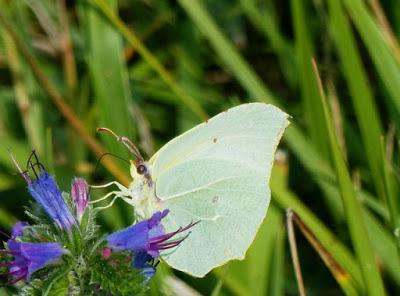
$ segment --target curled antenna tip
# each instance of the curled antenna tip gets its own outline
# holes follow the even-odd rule
[[[103,127],[99,127],[95,129],[97,130],[95,131],[99,132],[108,131],[108,128]]]
[[[95,130],[98,132],[107,132],[111,134],[118,139],[120,138],[117,134],[110,129],[105,127],[100,127]]]
[[[132,153],[134,155],[140,160],[143,162],[144,161],[142,156],[140,152],[136,146],[126,137],[122,136],[120,136],[110,129],[105,127],[100,127],[96,129],[98,133],[99,132],[107,132],[111,134],[116,138],[118,142],[120,142],[128,148]]]

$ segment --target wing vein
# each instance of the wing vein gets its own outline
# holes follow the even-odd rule
[[[211,189],[207,187],[210,187],[221,182],[239,178],[259,178],[259,176],[253,175],[255,176],[250,175],[247,175],[243,176],[232,176],[225,178],[218,179],[216,180],[189,190],[175,194],[169,196],[163,197],[161,196],[157,196],[164,201],[165,201],[177,198],[192,193],[205,189]]]

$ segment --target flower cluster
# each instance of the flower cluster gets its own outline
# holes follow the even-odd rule
[[[22,280],[31,289],[61,285],[60,274],[65,275],[65,279],[76,278],[75,284],[80,283],[80,287],[73,287],[85,295],[90,295],[100,291],[129,295],[146,287],[149,280],[154,276],[162,251],[176,247],[186,239],[187,235],[179,235],[197,224],[191,223],[172,232],[167,233],[162,223],[163,218],[169,214],[169,209],[153,213],[152,217],[106,236],[100,235],[94,217],[97,210],[90,205],[89,198],[89,184],[82,178],[73,178],[70,194],[62,192],[53,178],[38,161],[35,155],[37,163],[33,164],[28,160],[29,168],[36,178],[31,178],[27,170],[23,171],[16,165],[27,184],[28,191],[39,207],[39,212],[34,210],[26,212],[35,222],[30,225],[26,222],[17,222],[12,229],[11,233],[4,245],[4,249],[0,250],[0,273],[7,275],[7,284],[12,285]],[[74,280],[67,280],[66,284],[69,290]],[[34,281],[36,285],[29,285]]]

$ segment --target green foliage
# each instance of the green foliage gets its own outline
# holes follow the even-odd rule
[[[97,283],[93,287],[95,295],[109,295],[106,293],[112,293],[112,295],[140,295],[147,289],[147,285],[143,285],[143,278],[140,273],[140,271],[134,268],[131,263],[132,255],[124,252],[114,253],[111,257],[106,260],[101,257],[100,254],[96,255],[91,258],[91,263],[90,267],[92,270],[91,282]]]
[[[331,266],[327,268],[304,237],[297,235],[301,265],[307,292],[312,295],[353,291],[383,294],[377,272],[365,272],[366,268],[378,264],[386,294],[397,295],[400,291],[399,147],[400,73],[400,17],[397,0],[268,1],[252,0],[199,0],[157,1],[153,0],[9,1],[1,0],[0,18],[12,26],[0,24],[0,228],[6,232],[18,220],[32,219],[41,225],[29,227],[50,241],[61,240],[76,254],[82,254],[76,262],[64,257],[70,268],[39,272],[24,290],[25,295],[34,295],[45,288],[49,295],[106,293],[99,286],[119,295],[130,294],[99,275],[101,270],[126,282],[130,288],[140,290],[140,283],[128,280],[137,273],[128,263],[119,270],[98,255],[103,242],[94,239],[99,229],[94,219],[101,222],[102,229],[111,230],[129,225],[133,220],[131,210],[119,202],[112,208],[95,216],[93,211],[86,211],[79,229],[71,237],[58,231],[36,208],[24,209],[29,204],[25,186],[17,177],[6,149],[11,148],[18,161],[23,163],[32,148],[36,149],[47,169],[56,175],[62,189],[69,192],[71,176],[83,175],[94,183],[105,183],[117,178],[124,183],[129,183],[128,168],[123,161],[107,155],[96,169],[96,160],[104,152],[112,152],[127,159],[130,155],[111,138],[96,135],[95,128],[105,125],[132,139],[148,157],[167,141],[202,120],[240,102],[261,101],[276,104],[292,116],[271,180],[272,202],[270,211],[244,261],[229,263],[203,279],[193,279],[181,273],[175,273],[179,281],[206,295],[273,295],[298,294],[285,236],[283,219],[285,209],[291,207],[347,276],[339,278]],[[177,294],[171,279],[171,270],[158,274],[152,289],[144,294],[159,295],[161,289]],[[317,81],[312,70],[311,57],[317,62],[327,99],[327,117],[323,112]],[[97,279],[102,284],[83,291],[81,281]],[[103,190],[91,189],[92,199],[103,195]],[[32,241],[36,238],[26,233],[24,239]],[[75,288],[65,291],[67,285]]]
[[[70,285],[70,282],[68,276],[68,269],[60,267],[55,269],[49,270],[40,271],[42,272],[40,273],[47,272],[46,278],[43,280],[38,278],[34,279],[27,285],[22,288],[18,293],[23,296],[48,295],[55,295],[59,296],[70,295],[80,295],[76,292],[79,290],[74,287],[74,285]]]

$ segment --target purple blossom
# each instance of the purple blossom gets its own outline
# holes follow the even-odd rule
[[[28,183],[28,191],[36,201],[45,211],[50,218],[62,229],[71,230],[71,226],[76,224],[76,221],[72,215],[63,197],[61,192],[54,179],[46,172],[42,171],[37,179],[33,181]]]
[[[16,238],[23,235],[25,229],[28,225],[28,223],[23,221],[19,221],[13,226],[12,231],[12,238]]]
[[[8,250],[0,250],[0,253],[13,256],[13,260],[6,262],[2,262],[0,266],[4,267],[8,267],[9,271],[8,274],[14,279],[9,283],[14,283],[24,279],[29,282],[31,274],[49,264],[54,263],[64,254],[65,254],[69,251],[63,248],[57,243],[31,243],[18,241],[18,239],[23,233],[27,223],[23,222],[17,222],[12,229],[12,236],[7,242]]]
[[[161,222],[161,220],[169,213],[169,209],[162,212],[156,212],[150,219],[144,220],[136,224],[114,233],[110,234],[106,239],[109,247],[115,251],[119,251],[128,250],[134,253],[133,264],[136,268],[142,269],[142,274],[148,279],[154,275],[155,271],[155,266],[152,265],[154,258],[158,258],[160,255],[160,251],[172,248],[177,246],[188,236],[175,240],[170,240],[176,235],[193,227],[197,223],[191,223],[185,227],[181,227],[175,231],[170,233],[165,233],[165,229]]]
[[[79,222],[80,222],[87,206],[88,206],[89,194],[89,187],[85,179],[81,178],[75,178],[73,181],[71,188],[71,197],[76,207],[77,218]]]

